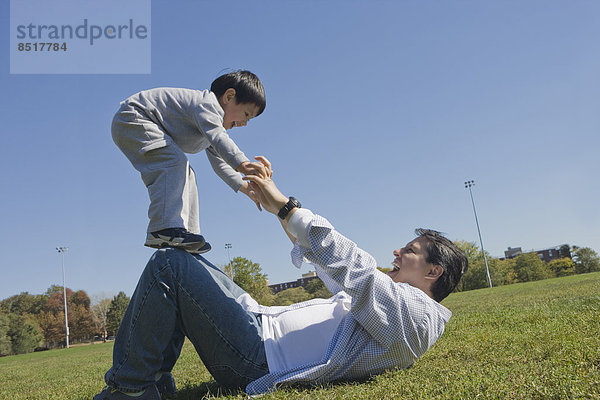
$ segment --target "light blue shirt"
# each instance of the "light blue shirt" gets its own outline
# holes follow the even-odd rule
[[[248,298],[238,300],[250,311],[268,315],[277,314],[287,310],[304,308],[310,311],[310,305],[321,302],[335,301],[337,295],[351,296],[351,311],[342,319],[321,360],[286,370],[268,374],[250,383],[246,388],[246,392],[251,395],[263,393],[274,389],[276,385],[283,383],[296,383],[319,384],[339,380],[358,380],[379,374],[389,369],[409,367],[432,346],[443,333],[445,324],[451,316],[451,312],[419,289],[404,283],[395,283],[385,274],[376,269],[377,263],[371,255],[357,247],[353,242],[336,231],[326,219],[305,209],[298,209],[289,220],[288,230],[297,240],[292,251],[292,261],[298,268],[304,261],[314,265],[319,276],[335,296],[330,299],[317,299],[291,305],[287,307],[265,307]]]

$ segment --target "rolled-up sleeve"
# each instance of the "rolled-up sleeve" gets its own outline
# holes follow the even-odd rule
[[[317,266],[338,286],[352,297],[352,315],[370,334],[377,341],[387,347],[395,343],[401,343],[413,353],[413,357],[417,358],[429,347],[429,343],[424,343],[419,331],[424,323],[426,310],[436,303],[420,290],[404,283],[395,283],[387,276],[377,269],[377,263],[371,255],[358,247],[354,242],[342,235],[323,217],[303,212],[298,215],[299,209],[290,219],[287,230],[298,239],[292,253],[293,263],[298,266],[303,262],[308,262]]]

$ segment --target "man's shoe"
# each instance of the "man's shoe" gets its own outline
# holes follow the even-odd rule
[[[133,397],[109,387],[105,387],[104,390],[95,396],[94,396],[93,400],[161,400],[161,396],[155,384],[145,390],[143,394],[137,397]]]
[[[167,399],[170,396],[174,396],[177,392],[175,382],[173,377],[171,373],[164,372],[160,379],[156,382],[156,386],[159,392],[163,399]]]
[[[148,233],[145,246],[153,248],[172,247],[180,248],[190,252],[198,252],[205,246],[206,242],[202,235],[190,233],[185,228],[168,228],[156,232]],[[210,245],[207,251],[210,250]]]

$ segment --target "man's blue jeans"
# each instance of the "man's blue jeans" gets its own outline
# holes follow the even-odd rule
[[[243,388],[252,381],[268,373],[268,369],[262,336],[261,316],[246,311],[234,300],[245,292],[228,277],[200,255],[193,255],[181,250],[166,248],[154,253],[143,272],[120,326],[115,342],[113,354],[113,365],[105,375],[105,380],[108,385],[123,392],[137,392],[153,384],[159,372],[170,372],[180,354],[185,336],[189,338],[208,370],[220,385],[227,388]]]

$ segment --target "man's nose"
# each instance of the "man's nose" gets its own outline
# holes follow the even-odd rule
[[[399,257],[401,254],[402,249],[397,249],[393,251],[394,256]]]

